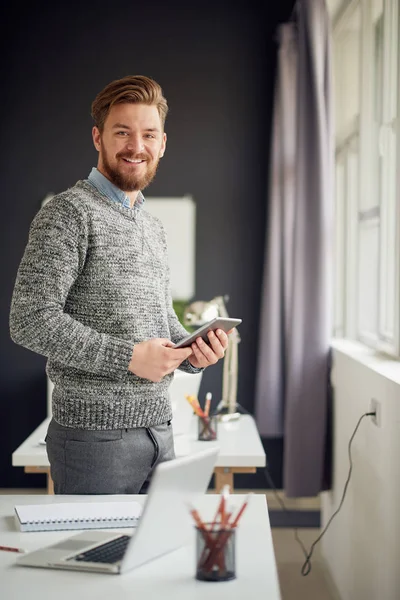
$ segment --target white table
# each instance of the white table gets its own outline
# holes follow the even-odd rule
[[[215,488],[219,492],[225,484],[230,485],[232,492],[234,488],[234,473],[255,473],[258,467],[266,467],[266,455],[253,417],[249,415],[241,415],[238,420],[218,423],[218,437],[217,441],[205,442],[197,441],[197,421],[195,415],[191,420],[188,433],[174,436],[176,456],[182,456],[194,453],[204,448],[204,444],[216,445],[221,449],[216,462],[215,472]],[[46,473],[48,477],[48,492],[53,494],[53,486],[49,471],[49,465],[45,445],[39,443],[45,438],[50,418],[46,418],[39,426],[12,454],[12,466],[24,467],[26,473]]]
[[[197,581],[194,576],[195,570],[195,537],[189,545],[122,575],[111,575],[22,567],[15,565],[16,553],[0,551],[0,597],[5,600],[71,600],[75,599],[92,600],[128,599],[165,600],[215,600],[219,599],[240,600],[244,598],[264,598],[271,600],[281,599],[271,532],[265,494],[254,494],[237,530],[236,551],[236,580],[214,583]],[[0,544],[22,548],[29,551],[57,542],[76,533],[71,531],[23,533],[16,530],[12,511],[16,504],[50,503],[59,501],[59,497],[46,495],[0,495]],[[86,502],[107,500],[118,501],[135,500],[143,503],[146,496],[63,496],[63,501]],[[195,505],[204,517],[213,515],[219,498],[214,495],[203,495]],[[234,495],[235,507],[240,506],[246,496]]]

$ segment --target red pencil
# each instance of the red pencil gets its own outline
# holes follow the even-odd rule
[[[189,504],[188,503],[190,513],[192,516],[196,524],[197,528],[201,531],[206,542],[206,545],[209,545],[212,541],[212,539],[206,526],[204,522],[202,521],[200,516],[198,512],[194,507]]]
[[[220,519],[220,524],[224,520],[224,516],[226,507],[226,502],[229,496],[230,488],[229,484],[224,484],[220,497],[220,501],[218,505],[216,513],[213,520],[211,524],[211,531],[216,526],[218,521],[218,516]]]
[[[250,497],[254,493],[249,493],[232,523],[229,523],[230,513],[221,525],[224,528],[220,536],[216,538],[214,544],[210,545],[208,555],[204,562],[204,569],[208,570],[212,568],[214,563],[222,558],[223,549],[234,529],[236,528],[243,513],[248,504]]]
[[[11,547],[5,546],[0,546],[0,551],[4,551],[21,553],[25,553],[25,550],[20,548]]]
[[[250,499],[250,496],[253,494],[251,493],[249,494],[248,494],[245,501],[241,507],[237,515],[234,520],[230,526],[233,528],[237,527],[239,521],[244,511],[247,506]]]
[[[185,397],[189,403],[192,407],[195,413],[200,417],[205,417],[204,413],[199,404],[198,401],[196,402],[193,396],[190,396],[186,395]]]

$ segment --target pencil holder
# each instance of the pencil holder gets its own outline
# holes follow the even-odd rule
[[[198,416],[198,441],[212,441],[217,439],[217,429],[218,423],[216,414],[206,417]]]
[[[204,581],[216,582],[221,581],[228,581],[236,578],[235,553],[235,529],[224,529],[217,525],[214,529],[196,527],[196,579]]]

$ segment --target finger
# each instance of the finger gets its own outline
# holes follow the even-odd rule
[[[183,348],[168,348],[168,352],[169,351],[173,352],[171,358],[179,363],[185,360],[191,356],[192,352],[192,351],[191,347]]]
[[[209,332],[208,336],[210,341],[212,351],[216,354],[219,360],[220,359],[224,357],[225,349],[223,343],[219,339],[213,332]],[[226,338],[226,346],[229,345],[227,344],[228,340]]]
[[[203,339],[199,337],[196,341],[194,345],[198,350],[205,358],[209,364],[214,364],[218,361],[218,357],[214,351],[213,348],[208,345]],[[199,357],[195,354],[197,359]],[[222,353],[223,356],[223,350]],[[216,340],[215,336],[214,337]],[[220,346],[219,342],[218,343]]]
[[[196,344],[197,343],[193,343],[192,346],[192,356],[196,359],[196,363],[197,367],[203,368],[208,366],[209,364],[206,358]]]
[[[228,347],[229,341],[228,335],[222,330],[221,329],[217,329],[215,332],[215,333],[221,344],[224,350]],[[230,331],[234,331],[232,330],[234,329],[230,330]],[[228,333],[229,334],[231,332],[228,332]]]
[[[175,345],[172,341],[168,340],[164,340],[166,341],[163,341],[163,345],[166,347],[167,347],[171,348],[175,346]]]
[[[158,340],[161,344],[162,346],[171,348],[174,347],[175,344],[169,339],[167,338],[158,338]]]

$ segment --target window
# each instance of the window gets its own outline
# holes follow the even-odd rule
[[[361,13],[359,5],[355,4],[352,12],[337,34],[334,46],[334,69],[333,80],[335,99],[336,151],[335,193],[336,233],[335,264],[336,281],[335,286],[336,295],[334,302],[335,307],[334,334],[338,336],[355,336],[355,300],[357,296],[356,275],[356,255],[354,251],[356,240],[356,226],[354,218],[357,208],[357,200],[359,196],[359,157],[361,74]]]
[[[336,163],[335,168],[335,295],[334,335],[357,339],[372,347],[398,357],[399,353],[400,314],[399,277],[400,269],[399,236],[399,222],[398,143],[398,38],[399,34],[398,11],[399,0],[359,0],[348,3],[334,24],[333,43]]]

